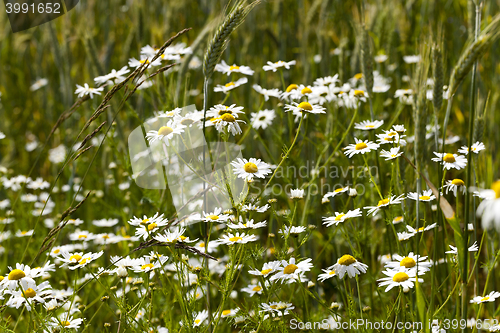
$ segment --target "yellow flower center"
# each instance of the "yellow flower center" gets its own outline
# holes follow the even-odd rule
[[[18,269],[14,269],[9,273],[8,278],[10,280],[20,280],[20,279],[25,277],[26,275],[22,270]]]
[[[403,216],[399,216],[395,218],[394,218],[393,222],[401,222],[403,220]]]
[[[78,239],[83,239],[87,238],[87,235],[80,235],[79,234]]]
[[[1,276],[0,274],[0,282],[4,280],[4,276]]]
[[[266,270],[262,270],[261,273],[263,275],[265,275],[271,272],[273,270],[271,269],[264,269]]]
[[[56,249],[52,252],[55,254],[56,254],[60,253],[60,249]]]
[[[153,229],[157,228],[158,224],[157,226],[157,223],[152,223],[147,226],[148,231],[152,231]]]
[[[499,181],[495,181],[492,185],[491,187],[493,191],[494,191],[496,195],[496,199],[500,198],[500,179]]]
[[[295,272],[298,268],[299,267],[293,264],[290,264],[286,266],[283,271],[284,274],[291,274]]]
[[[398,135],[396,134],[398,133],[393,131],[387,134],[390,138],[391,137]]]
[[[328,273],[330,275],[334,275],[335,273],[335,271],[333,270]]]
[[[142,64],[147,63],[149,63],[149,60],[147,59],[142,59],[144,60],[140,60],[141,65]]]
[[[235,70],[239,70],[240,67],[235,65],[231,66],[229,68],[230,71]]]
[[[313,108],[311,104],[307,102],[301,102],[298,106],[299,109],[308,111],[312,111],[313,109]]]
[[[219,216],[217,215],[209,215],[206,217],[212,220],[218,220],[219,218]]]
[[[343,255],[338,261],[339,264],[341,265],[348,266],[356,262],[356,260],[353,256],[346,254],[347,255]]]
[[[229,122],[235,122],[235,117],[229,113],[226,113],[222,115],[221,114],[220,118],[222,121]]]
[[[197,324],[198,324],[202,321],[200,319],[196,319],[194,322]]]
[[[483,297],[481,300],[481,301],[485,302],[483,301],[488,301],[490,297],[486,296],[487,297]]]
[[[258,170],[258,168],[255,163],[249,162],[245,164],[243,168],[245,172],[250,173],[256,173]]]
[[[171,127],[167,126],[162,126],[158,131],[158,135],[161,135],[166,136],[172,133],[173,131],[173,129]]]
[[[26,235],[27,233],[27,231],[22,231],[21,233],[22,235]]]
[[[225,84],[225,87],[235,86],[236,85],[232,82],[228,82],[230,83]]]
[[[451,183],[456,186],[464,186],[465,184],[463,180],[459,179],[453,179]]]
[[[364,76],[363,75],[362,73],[357,73],[359,74],[354,75],[354,78],[359,80],[360,79]]]
[[[365,128],[373,128],[376,126],[372,125],[366,125]]]
[[[277,305],[270,305],[270,308],[275,309],[277,309]]]
[[[88,258],[84,258],[79,261],[79,265],[83,265],[90,259]]]
[[[231,312],[231,310],[224,310],[223,312],[222,310],[222,315],[225,316],[229,315]]]
[[[396,282],[403,282],[409,279],[409,277],[407,273],[403,272],[397,272],[393,277],[393,281]]]
[[[144,225],[149,223],[149,218],[145,218],[147,219],[143,219],[141,223],[142,224]]]
[[[364,91],[362,90],[354,90],[354,96],[359,96],[357,97],[361,96],[364,96]]]
[[[420,196],[419,199],[422,200],[430,200],[430,196],[424,195],[422,196]]]
[[[103,235],[102,238],[104,239],[108,239],[111,237],[108,235]]]
[[[28,288],[28,289],[24,291],[24,294],[26,298],[31,298],[36,296],[36,292],[31,288]]]
[[[229,238],[229,241],[234,242],[241,241],[242,239],[242,237],[236,236],[234,237]]]
[[[68,321],[61,321],[62,326],[66,327],[69,326],[70,326],[71,323]]]
[[[310,88],[306,87],[301,90],[301,94],[308,94],[312,93],[312,90]]]
[[[336,193],[340,192],[344,190],[343,186],[342,188],[340,188],[333,191]]]
[[[255,286],[252,290],[256,292],[258,292],[262,290],[263,289],[259,286]]]
[[[298,85],[296,84],[291,84],[286,88],[286,92],[290,92],[296,89],[298,89]]]
[[[425,227],[421,227],[417,230],[420,232],[424,231]]]
[[[449,154],[445,154],[445,156],[443,158],[444,161],[448,163],[454,163],[456,160],[453,154],[447,153]]]
[[[368,148],[367,144],[363,142],[360,142],[355,145],[355,150],[360,150]]]
[[[385,205],[387,205],[389,203],[389,199],[383,199],[379,201],[377,206],[379,207]]]
[[[402,259],[400,263],[400,266],[403,266],[407,268],[411,268],[415,266],[416,266],[416,264],[415,260],[409,257],[406,257]]]
[[[82,258],[82,256],[77,254],[75,254],[69,257],[70,261],[75,260],[77,262],[79,262]]]
[[[149,263],[150,264],[145,264],[141,266],[141,270],[145,270],[149,268],[150,269],[151,269],[155,266],[153,264]]]
[[[203,242],[199,244],[199,247],[204,248],[205,247],[205,243]]]
[[[335,221],[339,221],[347,214],[339,214],[339,215],[335,217]]]

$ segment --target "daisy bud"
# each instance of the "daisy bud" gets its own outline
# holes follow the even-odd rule
[[[309,281],[307,287],[310,288],[315,286],[315,283],[311,281]]]
[[[408,293],[410,289],[408,287],[404,287],[403,290],[404,293]]]
[[[128,276],[128,272],[126,268],[122,266],[118,267],[118,268],[116,272],[117,276],[121,278],[124,278]]]
[[[367,312],[371,311],[371,307],[369,306],[364,306],[362,309],[362,311],[366,313]]]
[[[356,189],[354,188],[349,188],[348,195],[351,197],[356,197],[358,194]]]
[[[336,302],[332,302],[330,306],[330,309],[340,309],[340,304]]]

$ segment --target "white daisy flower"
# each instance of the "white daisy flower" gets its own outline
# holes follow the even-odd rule
[[[355,129],[366,130],[373,130],[378,128],[384,124],[384,121],[382,120],[378,120],[372,121],[366,120],[359,123],[356,123],[354,127]]]
[[[267,174],[271,173],[271,168],[269,164],[263,162],[259,159],[251,158],[249,160],[245,159],[238,158],[238,159],[230,163],[233,167],[233,171],[235,175],[239,178],[247,180],[253,180],[254,177],[260,178],[264,178]]]
[[[75,269],[83,267],[102,256],[103,251],[96,253],[89,252],[84,254],[83,252],[77,252],[71,253],[64,249],[61,252],[59,257],[57,257],[63,264],[59,267],[69,267],[70,270],[75,270]]]
[[[404,134],[406,131],[405,127],[403,126],[405,125],[393,125],[392,130],[393,130],[401,134]]]
[[[256,293],[260,295],[261,294],[263,289],[259,282],[259,284],[251,284],[239,290],[242,292],[245,292],[249,294],[250,297],[254,296]]]
[[[390,196],[392,197],[382,199],[378,202],[377,206],[369,206],[363,208],[368,209],[369,209],[368,214],[369,215],[373,214],[374,216],[381,209],[390,205],[398,204],[402,202],[404,198],[404,194],[401,195],[397,197],[394,195]]]
[[[294,199],[303,199],[304,197],[305,190],[303,189],[291,189],[289,197],[293,200]]]
[[[320,280],[322,282],[335,276],[336,276],[336,271],[332,269],[322,269],[322,270],[324,273],[318,275],[318,280]]]
[[[411,89],[399,89],[395,91],[395,93],[394,97],[399,99],[402,104],[408,105],[412,105],[413,103],[413,90]]]
[[[293,60],[289,62],[285,62],[280,60],[280,61],[273,63],[269,61],[266,63],[268,64],[263,66],[263,70],[266,71],[273,70],[271,71],[276,72],[278,69],[283,67],[288,70],[291,66],[296,64],[296,62],[297,61]]]
[[[471,151],[477,154],[481,151],[486,149],[484,143],[478,141],[471,146]],[[468,148],[468,146],[462,146],[461,149],[458,150],[458,152],[462,154],[467,155],[469,151]]]
[[[143,223],[142,223],[136,227],[135,236],[139,238],[143,238],[145,240],[151,235],[158,231],[161,227],[165,226],[169,223],[167,219],[157,219],[153,220],[153,219]]]
[[[431,193],[433,193],[432,190],[424,190],[422,195],[417,194],[419,193],[414,192],[410,192],[407,194],[407,198],[417,201],[417,200],[421,201],[428,202],[435,200],[437,198]]]
[[[31,312],[31,307],[38,303],[44,304],[48,298],[51,298],[52,291],[48,281],[45,281],[38,285],[33,285],[29,286],[21,281],[21,286],[22,290],[8,290],[5,292],[11,295],[6,305],[10,307],[14,307],[17,309],[24,304],[27,310]]]
[[[216,64],[215,69],[215,71],[221,72],[225,74],[228,76],[233,73],[240,73],[246,75],[252,75],[255,73],[254,72],[250,67],[241,65],[239,66],[235,64],[231,66],[229,66],[223,59],[220,64]]]
[[[248,82],[248,79],[244,77],[245,78],[241,78],[234,82],[232,81],[224,85],[218,85],[215,87],[214,88],[214,92],[222,92],[226,94],[230,91]]]
[[[399,147],[394,147],[389,150],[390,151],[382,150],[381,149],[380,156],[384,158],[385,158],[386,161],[389,160],[395,159],[403,154],[403,152],[400,152],[400,147],[398,146]]]
[[[0,290],[7,289],[14,290],[18,287],[18,283],[20,283],[27,288],[37,287],[35,282],[34,278],[41,276],[41,268],[36,268],[32,269],[28,266],[23,264],[16,263],[16,268],[14,269],[9,266],[10,271],[8,275],[4,277],[0,282]]]
[[[482,225],[484,229],[488,229],[495,225],[498,232],[500,233],[500,180],[492,183],[491,189],[486,190],[482,190],[479,192],[479,196],[484,199],[480,204],[476,212],[477,216],[481,216],[482,220]]]
[[[286,235],[297,235],[305,231],[306,229],[306,227],[302,226],[292,226],[290,227],[285,225],[284,224],[283,229],[278,230],[278,233],[282,234],[283,239],[285,236]]]
[[[266,109],[265,110],[261,110],[256,113],[251,112],[251,117],[250,124],[251,122],[253,128],[258,129],[263,128],[261,129],[265,129],[271,125],[273,120],[276,118],[276,114],[274,110],[270,110]]]
[[[406,55],[408,56],[403,56],[403,59],[405,63],[410,64],[418,63],[421,59],[421,56],[419,55]]]
[[[384,54],[381,54],[374,57],[375,62],[379,63],[383,63],[384,62],[388,59],[388,56]]]
[[[428,256],[415,255],[412,251],[406,256],[404,257],[394,253],[393,257],[395,261],[390,261],[385,263],[385,266],[393,270],[398,270],[402,267],[404,267],[408,270],[414,269],[416,270],[418,265],[419,275],[423,274],[428,271],[429,271],[432,266],[432,262],[426,261]]]
[[[166,256],[160,256],[155,258],[154,259],[154,260],[149,257],[143,257],[136,261],[134,266],[131,267],[132,270],[137,273],[147,273],[162,267],[168,259],[168,257]]]
[[[157,235],[153,237],[156,240],[162,243],[165,243],[170,244],[178,241],[182,241],[183,237],[185,239],[187,238],[183,235],[186,230],[185,228],[181,227],[177,227],[172,230],[168,230],[163,234]]]
[[[329,76],[316,79],[313,83],[316,86],[328,86],[332,84],[335,84],[341,81],[338,79],[339,75],[337,74],[333,75],[335,76]]]
[[[399,242],[400,241],[407,240],[411,238],[417,234],[413,232],[408,232],[402,231],[404,232],[398,232],[397,234]]]
[[[206,310],[201,311],[201,312],[193,314],[194,319],[193,322],[193,327],[197,327],[201,325],[205,322],[208,317],[208,311]]]
[[[433,152],[437,156],[436,158],[432,158],[432,161],[439,162],[442,164],[444,169],[449,170],[453,168],[459,170],[464,169],[467,164],[467,158],[464,156],[456,154],[446,153],[442,154],[442,153]]]
[[[78,329],[83,322],[83,318],[79,318],[73,319],[73,317],[68,313],[66,313],[61,315],[60,314],[59,318],[53,317],[49,319],[52,321],[47,322],[47,326],[48,325],[52,327],[57,327],[63,329]]]
[[[30,87],[30,91],[35,91],[47,85],[48,84],[48,80],[45,78],[39,78],[41,79],[37,79]]]
[[[344,154],[350,158],[355,155],[358,154],[363,154],[379,148],[379,144],[366,140],[365,141],[355,138],[355,144],[351,144],[344,148]]]
[[[309,113],[317,114],[322,113],[326,113],[325,108],[319,105],[311,104],[309,102],[305,102],[297,103],[293,102],[292,105],[288,105],[290,104],[285,105],[285,112],[290,111],[292,111],[294,115],[298,116],[302,114],[302,112]]]
[[[265,312],[269,313],[272,317],[276,316],[281,317],[289,314],[289,310],[290,311],[294,309],[294,307],[292,303],[280,302],[272,302],[268,304],[266,303],[262,303],[258,306],[263,309],[259,312]],[[266,315],[263,319],[267,319],[270,315]]]
[[[338,259],[337,263],[327,269],[334,270],[340,279],[342,279],[346,273],[347,273],[350,278],[354,277],[362,273],[366,273],[368,265],[362,263],[356,260],[353,256],[347,254],[342,256],[342,257]]]
[[[402,216],[398,216],[394,218],[392,222],[394,224],[398,224],[404,221],[404,217]]]
[[[231,114],[227,113],[225,113],[220,116],[219,117],[210,119],[210,122],[214,125],[217,130],[217,131],[222,132],[227,128],[228,130],[233,136],[242,133],[242,131],[239,125],[239,123],[246,123],[242,120],[239,120],[235,118],[236,117]]]
[[[159,66],[162,64],[161,59],[162,58],[158,58],[154,61],[152,62],[149,60],[153,58],[153,56],[149,57],[142,55],[141,56],[140,60],[138,60],[134,58],[129,59],[128,66],[132,68],[136,68],[140,66],[145,63],[150,65],[152,67]]]
[[[257,222],[255,223],[253,219],[248,220],[246,223],[243,223],[242,217],[240,215],[240,220],[238,224],[230,223],[227,224],[227,227],[231,229],[256,229],[261,228],[267,226],[267,221]]]
[[[270,262],[264,263],[264,264],[261,270],[253,269],[254,270],[249,270],[249,274],[259,276],[267,277],[271,274],[275,273],[281,266],[281,262],[279,261],[272,261]]]
[[[335,216],[327,217],[323,217],[323,224],[330,228],[331,224],[336,226],[350,218],[352,218],[362,216],[362,213],[360,208],[358,208],[354,210],[350,210],[346,213],[343,213],[335,212]]]
[[[437,223],[433,223],[433,224],[415,229],[412,227],[408,225],[406,226],[408,231],[408,232],[413,233],[419,233],[427,231],[432,229],[436,227],[437,227]]]
[[[480,249],[479,248],[476,240],[473,245],[468,248],[468,252],[476,252]],[[451,245],[449,245],[450,249],[451,249],[450,251],[446,251],[445,253],[450,254],[458,254],[458,252],[457,247],[455,247]]]
[[[323,200],[326,201],[328,201],[330,197],[334,197],[342,193],[348,192],[350,188],[347,186],[345,187],[341,187],[336,189],[332,192],[328,192],[323,196]]]
[[[261,213],[263,213],[267,211],[270,207],[270,205],[268,204],[261,206],[260,207],[253,204],[248,204],[241,206],[241,212],[255,211]]]
[[[470,302],[471,303],[479,304],[487,302],[494,302],[499,296],[500,298],[500,292],[493,291],[484,297],[480,296],[478,296],[474,297]]]
[[[406,136],[405,135],[401,135],[397,132],[393,130],[389,130],[391,131],[385,131],[381,134],[377,134],[378,140],[379,144],[396,144],[404,146],[406,145],[406,141],[402,138]]]
[[[208,253],[212,253],[216,250],[219,245],[219,243],[215,241],[210,241],[208,244],[207,249]],[[201,241],[194,245],[195,248],[204,253],[206,253],[205,251],[206,243],[203,241]]]
[[[238,243],[240,244],[244,244],[250,242],[256,241],[257,237],[254,235],[247,235],[244,233],[237,233],[233,235],[232,233],[228,233],[227,235],[223,235],[222,237],[217,240],[220,244],[231,245]]]
[[[103,87],[95,88],[90,88],[88,84],[86,82],[83,87],[77,84],[77,89],[75,90],[75,94],[77,94],[79,98],[83,97],[84,96],[89,95],[92,100],[94,94],[99,95],[101,95],[101,93],[104,89]]]
[[[230,215],[222,213],[222,208],[218,207],[216,207],[214,211],[210,213],[207,213],[203,212],[203,214],[202,221],[207,222],[216,222],[223,223],[227,221],[230,217]]]
[[[157,131],[152,130],[147,132],[146,137],[150,143],[154,143],[156,141],[163,141],[168,147],[170,141],[175,135],[179,135],[184,132],[185,126],[175,122],[174,120],[170,120],[165,126],[163,126]]]
[[[216,313],[215,317],[219,317],[220,316],[222,318],[230,317],[234,316],[238,313],[239,309],[237,308],[235,309],[230,309],[224,310],[219,314],[221,315],[217,314]]]
[[[442,187],[445,189],[445,193],[447,194],[451,191],[454,195],[456,198],[458,189],[460,189],[463,195],[464,193],[465,195],[466,189],[465,184],[463,180],[459,179],[455,179],[451,180],[447,180],[446,184]]]
[[[229,106],[218,104],[212,107],[208,110],[207,111],[207,118],[217,118],[225,114],[229,114],[236,118],[239,118],[239,114],[244,114],[244,110],[243,112],[244,107],[238,106],[237,107],[235,103]],[[207,121],[207,126],[210,125]]]
[[[280,90],[278,89],[266,89],[256,84],[255,83],[252,87],[256,92],[264,96],[264,100],[267,101],[269,100],[269,97],[273,97],[280,98],[281,94]]]
[[[414,284],[416,281],[417,270],[408,270],[404,267],[402,267],[398,270],[388,270],[381,272],[384,274],[388,276],[388,277],[377,280],[379,281],[379,287],[386,286],[388,287],[385,290],[386,292],[395,287],[401,287],[404,289],[409,289],[413,288]],[[419,278],[417,282],[423,282],[423,279]]]
[[[130,71],[126,65],[119,70],[117,72],[114,68],[109,74],[103,76],[99,76],[95,78],[94,79],[95,83],[99,85],[104,84],[108,82],[113,83],[119,83],[125,80],[126,78],[126,74]]]

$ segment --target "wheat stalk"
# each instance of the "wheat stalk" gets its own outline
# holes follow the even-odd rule
[[[240,4],[226,17],[224,21],[219,27],[213,37],[208,47],[204,57],[203,68],[203,73],[207,81],[213,73],[214,69],[227,45],[230,35],[242,22],[251,9],[261,1],[254,1],[254,2],[246,6]]]

